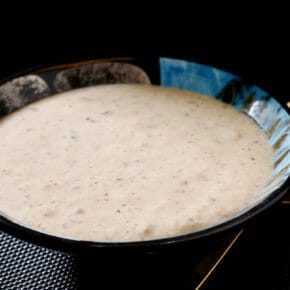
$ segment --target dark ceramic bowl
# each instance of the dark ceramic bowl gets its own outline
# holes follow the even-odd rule
[[[187,61],[165,58],[157,58],[150,60],[123,58],[115,59],[102,59],[62,65],[40,69],[25,73],[3,81],[0,87],[0,116],[4,116],[24,106],[29,103],[56,93],[93,85],[113,83],[152,83],[194,91],[216,98],[231,104],[237,109],[243,111],[257,122],[262,130],[267,133],[274,152],[274,166],[271,178],[263,193],[262,197],[250,206],[224,222],[192,233],[156,240],[134,242],[116,243],[92,242],[61,238],[33,230],[22,225],[12,219],[0,213],[0,229],[28,241],[52,248],[77,253],[142,253],[160,251],[174,247],[203,244],[216,240],[227,232],[237,228],[274,204],[286,194],[289,189],[290,177],[290,121],[288,109],[259,87],[245,83],[239,77],[215,68]]]

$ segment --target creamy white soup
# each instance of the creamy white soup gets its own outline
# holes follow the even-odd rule
[[[34,103],[0,120],[0,210],[3,214],[24,225],[39,231],[62,237],[96,241],[132,241],[153,239],[173,236],[195,231],[221,222],[245,208],[261,195],[261,190],[268,180],[272,167],[272,151],[266,136],[250,118],[230,106],[206,96],[176,89],[142,85],[103,85],[66,92]]]

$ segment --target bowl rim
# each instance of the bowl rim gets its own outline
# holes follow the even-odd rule
[[[12,235],[30,242],[55,249],[60,249],[65,251],[74,252],[84,249],[89,250],[91,249],[138,248],[162,246],[198,240],[212,236],[237,227],[259,214],[273,205],[283,198],[288,192],[290,187],[290,175],[278,189],[274,190],[259,202],[248,209],[224,221],[219,223],[194,232],[173,236],[150,240],[133,241],[125,242],[108,242],[73,239],[56,236],[27,227],[0,213],[0,229]],[[145,58],[139,57],[112,57],[110,58],[100,58],[77,61],[72,61],[55,65],[56,64],[46,64],[32,67],[10,75],[0,80],[0,85],[19,77],[32,73],[37,74],[52,71],[55,69],[70,68],[92,63],[137,61]],[[279,104],[289,115],[290,111],[286,103],[281,102],[276,97],[270,96],[276,100]],[[219,68],[222,72],[228,72]],[[193,61],[186,59],[184,61]],[[216,68],[210,65],[209,67]]]

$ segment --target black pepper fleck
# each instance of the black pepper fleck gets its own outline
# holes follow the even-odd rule
[[[85,120],[92,123],[96,123],[96,120],[90,117],[86,117],[86,119]]]
[[[103,114],[101,115],[107,116],[112,115],[112,112],[110,111],[106,111],[100,114]]]

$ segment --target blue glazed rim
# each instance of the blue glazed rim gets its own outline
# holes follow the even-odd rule
[[[219,224],[191,233],[165,238],[145,241],[127,242],[99,242],[79,240],[63,238],[44,233],[31,229],[20,224],[5,216],[0,214],[0,229],[8,233],[33,243],[59,250],[68,251],[74,253],[88,252],[105,249],[110,250],[135,249],[143,251],[152,250],[162,247],[201,240],[235,228],[241,225],[267,209],[279,201],[289,191],[290,185],[290,176],[288,176],[279,186],[266,195],[262,200],[260,200],[249,209]],[[197,91],[201,93],[213,96],[213,92],[203,92],[204,86],[202,89],[189,86],[183,87],[179,82],[180,78],[175,79],[171,77],[166,76],[172,64],[177,69],[179,74],[191,74],[195,69],[201,76],[209,70],[214,71],[213,76],[217,73],[222,74],[224,84],[233,80],[241,80],[237,76],[221,70],[212,67],[182,60],[163,58],[159,58],[154,69],[160,69],[160,85],[173,86],[184,89]],[[86,61],[79,63],[71,63],[53,67],[39,67],[27,70],[0,81],[2,85],[19,77],[34,73],[43,77],[51,78],[51,71],[69,70],[72,67],[77,67],[89,64],[108,62],[113,63],[117,61],[122,63],[126,62],[129,63],[138,64],[139,60],[134,58],[117,58],[113,59],[101,59]],[[276,101],[276,99],[272,98],[288,115],[288,119],[290,111],[287,106]],[[216,90],[215,93],[218,92],[214,97],[223,99],[220,91]],[[266,92],[255,86],[251,88],[257,88],[260,93]]]

